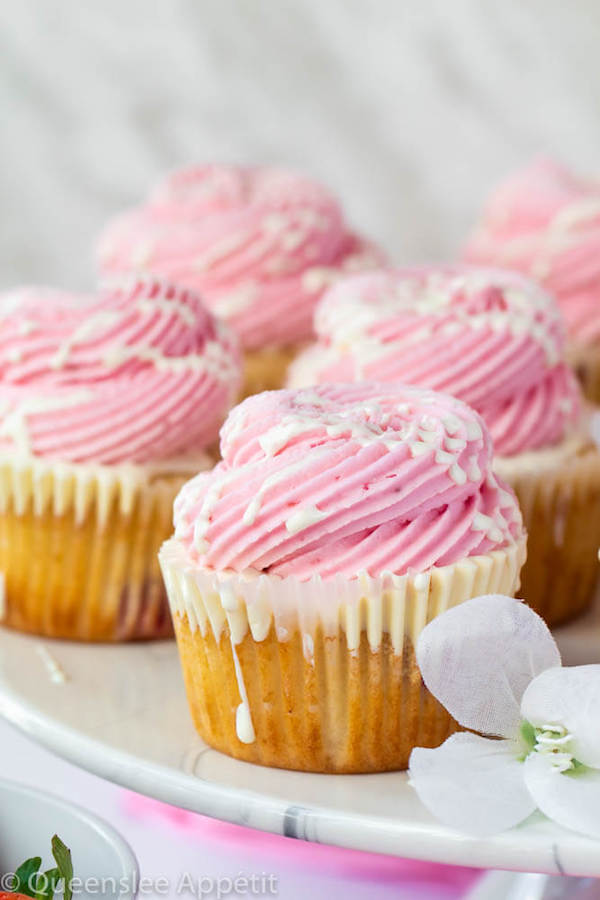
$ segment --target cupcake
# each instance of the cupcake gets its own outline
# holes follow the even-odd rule
[[[136,280],[98,297],[84,297],[46,288],[25,288],[0,294],[0,569],[3,585],[0,623],[44,636],[91,641],[116,641],[161,637],[173,632],[156,553],[172,530],[172,502],[182,484],[198,469],[214,464],[205,451],[213,443],[239,384],[240,368],[236,341],[204,308],[193,292]]]
[[[328,773],[373,772],[405,768],[413,746],[438,746],[457,726],[424,687],[415,659],[416,640],[425,624],[448,607],[489,591],[515,592],[525,552],[525,538],[516,498],[491,471],[492,440],[479,416],[463,403],[448,396],[401,385],[323,385],[310,390],[268,392],[247,399],[231,412],[221,431],[222,460],[211,472],[201,473],[183,487],[175,503],[175,535],[161,550],[160,559],[172,610],[191,711],[198,732],[209,745],[239,759],[269,766]]]
[[[468,261],[502,266],[518,270],[532,277],[554,294],[566,319],[568,334],[568,358],[577,371],[587,396],[595,403],[600,403],[600,180],[579,178],[559,163],[542,158],[506,180],[493,193],[484,211],[482,220],[467,246],[465,256]]]
[[[282,386],[286,368],[300,346],[312,336],[313,310],[325,286],[340,273],[369,268],[381,262],[382,255],[348,229],[336,200],[320,185],[298,174],[273,168],[225,166],[199,166],[174,173],[158,185],[142,206],[124,213],[108,224],[98,243],[98,266],[105,277],[132,271],[149,272],[199,291],[213,312],[227,321],[239,335],[245,356],[245,394]]]
[[[471,405],[485,420],[494,442],[496,471],[512,486],[518,497],[529,536],[527,562],[522,575],[522,597],[552,625],[574,616],[590,603],[597,578],[597,550],[600,543],[600,456],[583,415],[579,385],[564,360],[564,335],[562,317],[553,299],[535,283],[512,271],[468,267],[382,271],[339,282],[324,298],[316,314],[317,344],[299,357],[290,371],[290,386],[367,379],[405,382],[451,393]],[[476,462],[466,475],[479,478]]]

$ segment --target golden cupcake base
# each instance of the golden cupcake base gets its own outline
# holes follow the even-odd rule
[[[0,569],[2,585],[0,625],[46,637],[96,642],[111,642],[157,638],[172,636],[172,623],[157,557],[159,546],[172,531],[172,504],[186,477],[179,475],[151,477],[146,481],[131,480],[131,472],[101,468],[96,471],[77,466],[37,467],[16,470],[9,464],[0,465]]]
[[[414,649],[420,632],[435,616],[470,597],[496,592],[515,595],[526,542],[418,575],[320,579],[305,582],[258,573],[221,573],[196,567],[187,559],[184,548],[175,538],[164,545],[159,555],[173,615],[191,714],[199,734],[209,745],[235,758],[267,766],[322,773],[363,773],[405,769],[414,746],[436,747],[458,727],[425,688],[416,663]]]
[[[521,597],[552,626],[569,621],[588,609],[595,596],[599,571],[598,552],[600,545],[600,452],[594,447],[586,446],[576,455],[557,462],[554,468],[540,467],[537,471],[526,467],[521,473],[517,468],[510,474],[502,473],[517,495],[528,534],[527,560],[521,574]]]
[[[267,347],[254,350],[246,350],[244,354],[244,368],[241,398],[269,390],[277,390],[283,388],[285,384],[287,369],[292,361],[301,349],[301,343],[279,347]]]
[[[581,384],[585,396],[593,405],[600,405],[600,343],[587,346],[572,344],[567,348],[567,360],[574,369]]]
[[[175,616],[175,626],[192,717],[198,733],[208,745],[235,758],[266,766],[313,772],[366,773],[405,769],[414,746],[436,747],[459,727],[424,686],[409,643],[401,655],[395,655],[388,635],[379,650],[372,651],[364,631],[358,648],[350,653],[343,630],[334,637],[318,632],[314,637],[314,658],[310,661],[305,657],[302,636],[298,630],[285,642],[278,641],[273,629],[260,644],[249,634],[235,647],[257,738],[251,743],[241,743],[236,731],[236,712],[241,702],[229,634],[224,631],[218,643],[210,631],[204,638],[198,631],[192,634],[187,617]]]

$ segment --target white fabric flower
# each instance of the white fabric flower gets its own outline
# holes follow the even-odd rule
[[[471,599],[436,618],[423,630],[417,646],[417,661],[427,688],[463,727],[492,737],[466,732],[454,734],[438,749],[415,748],[410,758],[409,777],[422,802],[441,821],[460,830],[482,836],[494,834],[518,824],[537,809],[567,828],[600,838],[600,664],[562,669],[559,651],[544,621],[521,601],[497,594]]]

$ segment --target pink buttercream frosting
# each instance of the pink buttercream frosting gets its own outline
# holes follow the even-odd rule
[[[225,326],[215,320],[194,293],[149,280],[130,280],[97,297],[79,296],[48,288],[20,288],[0,294],[0,452],[26,457],[41,457],[68,462],[90,462],[103,464],[155,462],[198,452],[214,441],[241,379],[237,342]]]
[[[506,546],[523,536],[521,519],[515,495],[492,473],[492,443],[482,419],[465,404],[446,395],[397,384],[362,383],[355,385],[323,385],[310,390],[269,392],[251,397],[231,411],[221,431],[222,461],[211,472],[201,473],[183,487],[175,503],[175,534],[195,563],[218,570],[257,570],[306,580],[316,574],[326,577],[422,571]]]
[[[311,337],[313,310],[324,288],[340,273],[373,267],[382,261],[382,254],[349,230],[336,200],[319,184],[297,174],[275,168],[223,166],[199,166],[174,173],[157,186],[143,205],[124,213],[108,224],[98,243],[98,258],[101,271],[106,276],[131,270],[151,272],[199,291],[212,310],[232,324],[247,349],[294,343]]]
[[[315,318],[318,343],[301,354],[291,367],[288,381],[292,387],[335,381],[401,381],[453,394],[472,406],[484,417],[493,439],[496,453],[507,456],[561,442],[580,415],[580,391],[576,380],[564,361],[564,332],[562,318],[554,300],[538,285],[515,272],[464,266],[460,267],[389,270],[361,275],[338,283],[323,298]]]
[[[569,334],[573,341],[583,344],[600,342],[600,180],[581,179],[554,160],[541,159],[510,177],[498,186],[489,199],[480,223],[467,246],[464,257],[471,262],[499,265],[518,270],[534,278],[555,295],[564,313]]]

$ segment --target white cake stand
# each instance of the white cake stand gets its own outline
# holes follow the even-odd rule
[[[38,742],[77,765],[118,784],[177,806],[235,823],[299,839],[438,862],[525,871],[600,876],[600,844],[557,827],[537,813],[520,827],[494,838],[479,839],[464,836],[437,823],[422,806],[403,774],[324,776],[268,769],[234,761],[208,748],[197,738],[189,719],[175,645],[171,642],[120,646],[90,646],[46,641],[0,630],[0,713]],[[558,634],[567,663],[600,661],[600,610]]]

